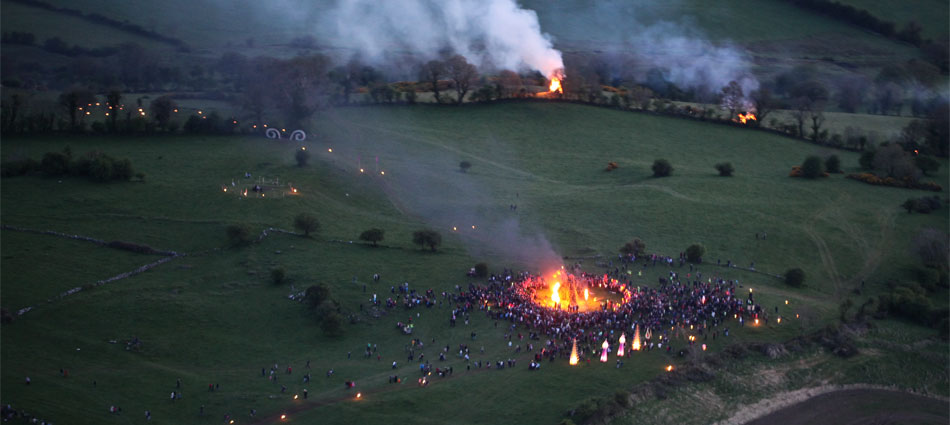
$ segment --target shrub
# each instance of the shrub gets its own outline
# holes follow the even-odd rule
[[[332,309],[326,304],[318,309],[318,316],[320,320],[320,325],[325,335],[335,337],[341,336],[343,333],[343,317],[336,311]]]
[[[103,155],[92,160],[89,170],[89,176],[94,180],[102,182],[112,180],[114,173],[114,164],[111,158]]]
[[[295,151],[295,157],[298,167],[303,167],[307,166],[309,159],[310,153],[303,147]]]
[[[914,181],[910,179],[896,179],[892,177],[885,178],[881,178],[871,173],[862,173],[858,174],[848,174],[846,178],[860,181],[871,185],[888,186],[911,189],[925,190],[939,192],[943,191],[942,185],[932,182],[924,182]]]
[[[948,247],[948,238],[946,233],[936,228],[923,228],[912,240],[912,251],[917,254],[925,265],[936,267],[946,267],[950,251]]]
[[[471,168],[472,164],[468,161],[462,161],[459,163],[460,171],[464,173],[468,171]]]
[[[43,157],[41,161],[41,170],[46,174],[52,176],[61,176],[66,174],[69,170],[70,158],[65,154],[57,152],[47,152]]]
[[[4,177],[20,176],[34,173],[35,172],[40,169],[40,164],[35,160],[27,158],[28,159],[9,161],[0,165],[0,174]]]
[[[641,256],[645,251],[646,246],[642,240],[636,238],[621,247],[619,251],[625,255]]]
[[[668,160],[662,159],[656,159],[652,165],[653,177],[666,177],[671,175],[673,171],[673,167],[671,165]]]
[[[785,276],[785,283],[790,286],[796,287],[800,287],[804,285],[805,277],[806,277],[805,273],[802,269],[798,268],[794,268],[786,271]]]
[[[7,324],[12,323],[15,319],[15,317],[8,310],[4,308],[0,308],[0,323]]]
[[[300,213],[295,217],[294,222],[294,227],[298,230],[304,233],[304,237],[309,237],[310,234],[319,231],[320,227],[320,224],[317,218],[310,214],[306,213]]]
[[[271,279],[272,283],[276,285],[284,282],[286,278],[286,270],[282,267],[276,267],[271,269],[270,274]]]
[[[872,150],[867,150],[862,152],[859,158],[859,164],[861,169],[869,171],[873,169],[874,158],[876,154],[876,150],[870,149]]]
[[[686,249],[685,253],[687,257],[687,261],[694,263],[702,263],[702,257],[705,253],[705,249],[703,245],[699,244],[692,244]]]
[[[940,163],[931,156],[923,155],[919,155],[914,158],[914,161],[917,167],[922,171],[924,175],[929,176],[937,172],[940,167]]]
[[[822,176],[824,172],[822,162],[820,158],[816,156],[808,156],[804,161],[801,166],[801,176],[810,179],[814,179]]]
[[[831,155],[825,159],[825,170],[829,173],[841,173],[840,162],[840,158],[836,155]]]
[[[326,286],[322,284],[315,284],[317,285],[312,285],[305,290],[305,301],[308,306],[313,309],[332,299],[330,289]]]
[[[230,243],[233,246],[245,245],[251,242],[251,229],[249,225],[242,223],[240,224],[235,224],[229,225],[226,229],[226,233]]]
[[[371,242],[374,247],[381,241],[384,239],[384,230],[377,228],[372,228],[365,231],[360,234],[359,239],[364,241]]]
[[[425,230],[414,231],[412,239],[413,243],[425,247],[427,246],[434,252],[437,246],[441,244],[442,237],[437,231],[425,229]]]
[[[475,276],[481,278],[487,277],[488,275],[488,266],[486,263],[482,262],[474,265]]]
[[[720,176],[726,177],[733,176],[734,168],[732,164],[728,162],[723,163],[719,163],[715,165],[716,170],[718,171]]]

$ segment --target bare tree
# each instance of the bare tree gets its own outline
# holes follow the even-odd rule
[[[522,78],[516,73],[509,70],[503,70],[499,75],[500,84],[503,90],[499,97],[513,97],[522,89]]]
[[[59,100],[61,106],[68,112],[70,120],[70,127],[75,130],[79,122],[88,110],[88,105],[95,102],[95,95],[88,90],[80,88],[74,88],[61,94]]]
[[[767,88],[763,87],[750,93],[751,98],[755,108],[755,113],[757,117],[757,121],[752,121],[757,125],[762,125],[761,123],[765,122],[765,118],[772,112],[780,106],[778,100],[773,97],[772,92]]]
[[[423,65],[420,70],[418,80],[422,83],[428,83],[430,86],[436,101],[436,103],[441,103],[439,84],[440,78],[446,74],[445,65],[443,62],[436,60],[432,60]]]
[[[825,116],[821,110],[810,110],[809,113],[809,117],[811,121],[811,127],[812,133],[811,137],[813,142],[818,143],[822,141],[821,133],[820,132],[822,124],[825,122]]]
[[[947,264],[948,260],[948,251],[947,234],[935,228],[924,228],[915,236],[912,242],[912,250],[919,255],[924,264],[931,266],[942,266]]]
[[[740,85],[735,81],[730,81],[721,91],[721,106],[729,110],[730,114],[729,116],[734,119],[739,111],[744,107],[744,94]]]
[[[446,71],[453,81],[457,96],[456,104],[460,105],[463,101],[465,96],[469,90],[471,85],[476,79],[478,75],[476,67],[468,62],[462,55],[455,55],[446,62]]]

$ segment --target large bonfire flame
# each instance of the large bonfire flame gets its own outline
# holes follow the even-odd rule
[[[576,338],[574,339],[570,358],[570,365],[577,365],[579,360],[577,352],[577,349]]]
[[[551,297],[554,307],[556,308],[559,306],[560,302],[560,297],[558,292],[560,287],[560,282],[555,282],[552,288],[552,293]]]
[[[563,93],[563,91],[561,85],[561,80],[557,76],[553,76],[552,75],[551,80],[549,87],[549,92],[552,92]]]
[[[750,112],[746,114],[738,114],[738,122],[745,124],[749,121],[757,121],[757,119],[754,113]]]

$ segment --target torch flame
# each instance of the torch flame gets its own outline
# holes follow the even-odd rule
[[[738,114],[738,119],[740,123],[745,124],[746,124],[748,120],[755,121],[757,120],[756,116],[752,113],[751,112],[747,114]]]
[[[574,339],[570,359],[570,365],[577,365],[579,358],[578,360],[577,348],[576,339]]]
[[[635,328],[634,339],[632,345],[632,350],[637,351],[639,351],[641,348],[640,336],[639,325],[636,325]]]
[[[619,339],[619,346],[617,354],[618,357],[623,357],[624,355],[624,351],[626,339],[624,333],[622,333]]]
[[[560,286],[560,282],[555,282],[552,288],[552,293],[551,297],[554,307],[557,307],[560,302],[560,298],[558,292]]]
[[[608,358],[609,344],[607,340],[605,339],[602,345],[603,350],[600,359],[601,362],[607,362]]]

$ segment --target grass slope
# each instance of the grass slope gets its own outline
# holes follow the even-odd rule
[[[571,368],[560,362],[546,364],[541,372],[526,371],[528,358],[506,346],[504,323],[497,327],[477,312],[468,326],[448,327],[449,307],[393,311],[380,319],[358,314],[373,293],[386,298],[390,287],[407,281],[416,290],[451,291],[470,282],[462,273],[476,261],[487,261],[493,270],[509,267],[539,269],[532,256],[512,257],[537,235],[544,235],[561,255],[613,254],[624,241],[640,236],[651,251],[674,255],[695,241],[708,247],[704,275],[721,275],[755,288],[762,303],[788,317],[800,312],[801,321],[734,330],[730,340],[707,341],[714,353],[733,341],[783,340],[822,325],[837,314],[837,302],[865,279],[871,294],[883,289],[883,282],[914,261],[906,250],[911,236],[924,225],[948,230],[946,208],[930,216],[901,214],[900,202],[921,192],[867,186],[836,176],[816,182],[787,178],[788,169],[819,148],[784,138],[730,127],[566,104],[513,103],[492,106],[438,107],[360,107],[321,111],[306,144],[313,156],[309,167],[296,168],[292,155],[298,144],[256,138],[56,138],[5,140],[3,154],[34,156],[69,145],[75,154],[95,149],[130,161],[147,175],[146,183],[93,184],[83,180],[28,177],[3,179],[2,223],[141,243],[190,253],[146,273],[45,305],[3,327],[0,378],[4,401],[58,423],[133,423],[151,409],[154,423],[218,423],[226,412],[246,424],[251,407],[266,419],[290,409],[299,422],[344,423],[357,415],[370,421],[485,423],[553,423],[585,397],[607,395],[661,373],[661,367],[678,360],[660,352],[641,353],[620,370],[609,364]],[[3,302],[35,279],[67,280],[78,261],[90,275],[108,276],[116,265],[87,248],[73,250],[74,262],[44,264],[43,275],[23,282],[10,274],[44,260],[43,246],[65,244],[51,237],[3,232]],[[324,337],[310,312],[286,296],[315,282],[328,284],[346,312],[357,313],[361,322],[346,326],[345,338]],[[277,233],[248,248],[229,248],[223,232],[228,223],[248,222],[257,230],[270,226],[291,228],[293,215],[307,211],[319,216],[324,229],[315,240]],[[412,317],[430,362],[454,366],[455,376],[416,388],[417,366],[405,361],[409,339],[392,326]],[[244,172],[294,183],[301,195],[246,200],[221,190],[221,184],[245,186]],[[778,274],[797,265],[807,271],[809,287],[796,291],[763,274],[714,267],[716,258]],[[520,359],[517,369],[468,371],[450,348],[469,343],[475,360]],[[412,230],[433,225],[444,235],[444,246],[436,253],[421,251],[409,243]],[[370,226],[386,229],[385,248],[349,242]],[[662,156],[676,168],[671,178],[650,179],[650,164]],[[294,367],[275,384],[259,376],[262,367]],[[278,287],[267,281],[270,268],[284,266],[291,281]],[[355,380],[366,397],[357,403],[343,388],[343,380]],[[733,161],[736,177],[718,178],[712,164]],[[668,272],[662,267],[645,272],[641,284],[650,285]],[[134,335],[144,341],[142,352],[125,351],[123,342]],[[312,360],[314,380],[305,386],[300,381],[305,361]],[[378,344],[380,360],[361,358],[367,343]],[[504,238],[514,217],[523,238]],[[167,400],[180,377],[184,399]],[[856,154],[839,153],[847,169],[856,166]],[[449,362],[438,362],[437,347],[450,346]],[[384,383],[392,372],[407,379],[401,385]],[[289,399],[304,388],[311,393],[307,401]],[[457,172],[461,159],[474,164],[468,173]],[[910,370],[904,385],[913,385],[920,370]],[[609,160],[621,165],[614,173],[602,171]],[[109,405],[122,406],[123,415],[109,416]],[[373,272],[383,275],[380,284],[370,283]],[[219,383],[220,391],[207,392],[208,383]],[[70,378],[58,377],[60,367],[70,370]],[[948,180],[945,162],[937,181]],[[755,232],[768,232],[768,240],[756,240]],[[584,259],[587,270],[600,270]]]

